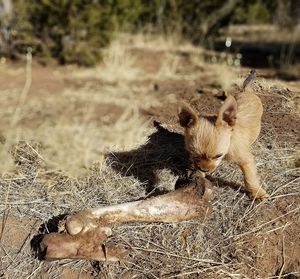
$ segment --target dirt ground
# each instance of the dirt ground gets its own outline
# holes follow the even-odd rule
[[[92,69],[79,68],[74,66],[40,65],[34,60],[31,69],[32,80],[29,92],[24,92],[24,84],[27,76],[24,63],[14,64],[7,63],[0,66],[0,125],[1,147],[0,210],[2,217],[0,228],[0,278],[227,278],[300,278],[300,81],[285,81],[274,78],[274,70],[257,69],[257,77],[252,86],[262,100],[264,108],[261,135],[253,147],[262,185],[271,196],[269,200],[259,203],[251,201],[243,191],[243,179],[240,171],[233,164],[224,162],[214,174],[208,177],[214,184],[213,212],[204,224],[197,220],[178,224],[124,224],[113,228],[113,235],[108,242],[121,244],[130,251],[129,258],[119,263],[106,263],[66,260],[55,262],[46,262],[36,258],[35,241],[40,235],[52,231],[49,220],[54,217],[88,207],[94,207],[146,198],[151,194],[173,190],[186,173],[189,165],[183,142],[182,129],[178,123],[178,102],[183,99],[189,102],[201,113],[216,113],[232,87],[240,85],[250,69],[229,66],[212,53],[186,44],[160,38],[132,37],[127,36],[116,41],[107,51],[102,65]]]

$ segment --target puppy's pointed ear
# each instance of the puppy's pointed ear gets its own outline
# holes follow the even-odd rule
[[[197,122],[199,118],[198,114],[197,113],[190,105],[183,101],[180,103],[178,115],[179,117],[179,122],[182,127],[186,128],[190,128],[194,126]]]
[[[234,126],[236,122],[237,107],[237,103],[234,97],[230,95],[226,98],[226,99],[224,103],[221,107],[219,111],[216,123],[218,125],[222,125],[225,123],[226,123],[230,126]]]

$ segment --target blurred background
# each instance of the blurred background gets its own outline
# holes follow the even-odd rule
[[[155,34],[172,34],[185,39],[196,45],[212,49],[222,50],[226,47],[232,52],[239,52],[246,55],[241,62],[246,65],[253,66],[264,66],[283,67],[295,62],[299,62],[300,4],[299,0],[278,0],[274,1],[262,0],[245,1],[239,0],[217,1],[195,0],[191,1],[171,0],[157,0],[153,1],[133,0],[76,1],[50,0],[33,1],[1,0],[0,5],[1,38],[0,45],[0,56],[12,59],[17,59],[25,53],[28,47],[32,48],[33,55],[45,63],[50,59],[54,59],[63,64],[72,63],[89,66],[98,63],[103,58],[102,51],[121,32],[132,33],[145,32]]]

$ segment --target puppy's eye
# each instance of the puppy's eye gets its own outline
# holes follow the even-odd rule
[[[200,156],[196,156],[192,159],[196,162],[197,162],[201,161],[201,157]]]
[[[194,161],[199,162],[206,158],[206,156],[201,154],[202,155],[198,155],[193,157]]]
[[[217,159],[223,156],[223,154],[217,154],[217,155],[213,157],[213,159]]]

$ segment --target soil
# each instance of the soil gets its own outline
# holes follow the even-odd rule
[[[257,214],[254,219],[249,222],[250,227],[260,226],[264,228],[258,233],[250,234],[243,238],[243,243],[239,245],[239,242],[235,248],[235,256],[237,260],[245,263],[245,265],[241,268],[243,273],[248,274],[249,278],[254,278],[258,270],[261,277],[265,278],[273,276],[278,276],[300,271],[300,216],[297,211],[289,214],[288,212],[296,208],[300,203],[300,197],[289,197],[291,198],[280,199],[273,203],[262,207]],[[251,270],[247,264],[244,259],[248,257],[252,259],[251,265],[255,267],[256,270]]]
[[[33,222],[25,218],[22,219],[22,226],[20,230],[19,223],[20,225],[20,220],[10,216],[6,219],[4,214],[3,218],[4,222],[0,224],[1,240],[2,243],[4,243],[17,250],[21,248],[26,241],[30,241],[30,237],[32,233],[33,223]],[[0,250],[0,258],[2,254],[3,255],[4,250]]]
[[[72,68],[67,68],[55,65],[48,66],[46,67],[41,65],[34,62],[32,69],[32,83],[30,93],[36,95],[42,96],[44,94],[60,94],[67,84],[67,77],[69,73]],[[0,90],[7,90],[14,89],[20,90],[24,87],[25,81],[25,70],[23,64],[16,63],[10,66],[12,66],[10,70],[4,69],[0,67],[1,72],[0,79]]]

